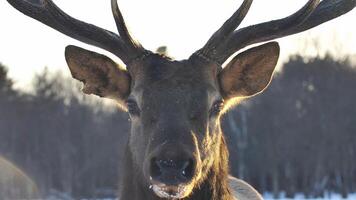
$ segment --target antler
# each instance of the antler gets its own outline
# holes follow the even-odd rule
[[[131,37],[128,32],[118,7],[116,0],[112,0],[111,4],[112,4],[113,13],[120,35],[120,36],[110,31],[103,29],[91,24],[75,19],[64,12],[50,0],[7,0],[12,6],[24,14],[41,22],[66,35],[83,42],[106,50],[116,55],[125,63],[127,63],[144,53],[145,50],[136,42]]]
[[[225,40],[241,23],[247,14],[250,8],[253,1],[254,0],[244,0],[244,1],[240,7],[223,25],[218,31],[214,33],[214,34],[203,48],[203,51],[209,52],[210,51],[214,51],[215,48],[220,42]]]
[[[215,42],[213,47],[209,44],[211,39],[208,42],[202,49],[198,50],[195,54],[202,54],[211,60],[220,64],[224,63],[229,57],[237,51],[249,45],[267,41],[283,37],[305,31],[342,15],[352,10],[356,5],[356,0],[323,0],[320,4],[318,0],[309,0],[304,7],[292,15],[285,18],[246,27],[235,31],[231,31],[228,36],[220,37],[214,34],[211,38],[220,38],[220,42]],[[241,18],[234,20],[239,23],[240,23]],[[221,29],[225,29],[225,23]],[[246,0],[242,3],[246,5]],[[238,10],[247,10],[241,8]]]
[[[111,0],[112,14],[113,12],[114,19],[116,23],[117,28],[121,38],[128,43],[131,47],[136,48],[141,48],[143,47],[130,36],[132,35],[130,35],[124,20],[117,3],[117,0]]]

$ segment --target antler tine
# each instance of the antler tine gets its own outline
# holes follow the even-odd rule
[[[129,44],[134,48],[141,48],[142,46],[136,41],[132,38],[128,30],[124,19],[122,15],[118,5],[117,0],[111,0],[112,14],[113,12],[114,19],[116,23],[117,28],[121,38]]]
[[[248,45],[260,42],[271,40],[287,34],[291,29],[303,23],[311,14],[316,8],[319,4],[320,0],[309,0],[302,8],[295,13],[285,18],[250,26],[245,28],[240,29],[234,32],[230,38],[220,45],[220,48],[213,58],[216,62],[221,63],[225,62],[231,55],[240,49]]]
[[[300,26],[294,27],[290,30],[290,34],[289,35],[298,33],[312,28],[326,22],[338,17],[352,10],[356,7],[356,0],[323,0],[320,4],[307,20],[302,24]],[[335,9],[332,8],[337,8]]]
[[[28,0],[7,0],[12,6],[24,14],[41,22],[66,35],[73,38],[85,43],[101,48],[110,52],[114,54],[120,58],[124,63],[129,62],[133,57],[137,57],[142,51],[141,49],[128,46],[127,42],[120,37],[116,34],[110,31],[100,28],[96,26],[76,19],[70,16],[64,12],[58,7],[50,0],[32,0],[32,2]]]
[[[224,62],[235,52],[249,45],[267,41],[302,32],[306,30],[310,29],[323,23],[338,17],[352,10],[356,5],[356,0],[323,0],[320,4],[318,0],[309,0],[307,4],[304,7],[294,14],[283,19],[263,23],[243,28],[234,32],[232,36],[220,46],[220,48],[213,59],[220,63]]]
[[[222,26],[218,31],[216,31],[206,44],[200,51],[203,55],[208,55],[210,51],[214,51],[214,50],[221,42],[222,41],[226,40],[226,38],[230,36],[230,35],[241,23],[247,14],[250,8],[253,1],[254,0],[244,0],[240,7],[239,8]]]

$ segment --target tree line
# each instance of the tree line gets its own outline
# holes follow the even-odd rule
[[[320,197],[331,191],[345,195],[356,191],[356,69],[348,60],[338,61],[329,56],[306,60],[299,56],[294,56],[275,75],[270,87],[262,94],[243,102],[223,117],[223,130],[226,135],[230,153],[230,168],[232,174],[249,182],[261,192],[273,192],[277,197],[283,190],[289,198],[298,193],[303,193],[310,197]],[[100,197],[109,197],[115,195],[122,160],[123,150],[129,131],[129,116],[114,106],[106,104],[94,97],[81,95],[80,84],[58,73],[50,73],[46,70],[33,78],[33,92],[27,93],[13,88],[13,81],[8,77],[6,68],[0,64],[0,154],[24,170],[37,184],[44,195],[56,192],[61,192],[77,198]]]

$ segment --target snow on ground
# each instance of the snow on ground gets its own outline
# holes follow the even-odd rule
[[[279,196],[281,197],[277,198],[274,198],[272,193],[264,193],[263,196],[265,200],[356,200],[356,193],[350,194],[349,194],[347,198],[342,198],[341,194],[331,193],[325,193],[324,198],[307,198],[301,193],[297,194],[294,198],[287,198],[285,197],[285,193],[281,192]],[[45,198],[42,200],[76,200],[73,198],[69,195],[65,193],[60,192],[53,190],[51,190],[50,195],[49,195]],[[118,200],[120,199],[110,198],[90,198],[86,199],[79,199],[81,200]]]
[[[356,193],[352,194],[349,195],[348,198],[342,198],[342,196],[338,194],[330,194],[329,196],[322,198],[304,198],[306,197],[302,194],[298,194],[293,198],[287,198],[283,197],[279,198],[273,198],[273,195],[269,193],[265,193],[263,196],[265,200],[356,200]],[[70,196],[60,196],[62,197],[54,196],[48,196],[50,197],[43,199],[46,200],[73,200],[75,199],[68,197]],[[103,199],[95,199],[98,200],[117,200],[119,199],[105,198]],[[81,199],[84,200],[88,200],[86,199]],[[91,198],[90,200],[92,200]]]
[[[286,198],[284,193],[281,193],[280,196],[282,197],[278,198],[274,198],[272,193],[264,193],[263,196],[265,200],[356,200],[356,193],[350,194],[349,194],[347,198],[343,198],[340,194],[331,193],[327,195],[326,194],[324,198],[307,198],[302,194],[298,194],[293,198]]]

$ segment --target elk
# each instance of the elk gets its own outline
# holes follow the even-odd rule
[[[263,91],[269,84],[279,57],[280,48],[277,42],[269,41],[304,31],[349,12],[356,6],[356,0],[310,0],[297,12],[285,18],[254,25],[236,30],[248,12],[253,0],[244,0],[236,12],[213,35],[202,48],[195,52],[187,59],[179,61],[149,51],[130,36],[116,0],[111,1],[112,11],[118,30],[118,34],[75,19],[64,12],[50,0],[6,0],[14,7],[23,13],[68,36],[83,42],[103,49],[112,53],[122,60],[126,67],[120,66],[107,57],[75,46],[68,46],[65,50],[65,57],[71,73],[74,78],[84,83],[82,92],[116,100],[120,106],[127,110],[131,119],[131,131],[125,151],[124,168],[121,172],[124,176],[120,183],[119,200],[148,200],[169,199],[202,200],[263,199],[248,183],[229,176],[228,159],[228,152],[220,125],[220,119],[223,113],[241,99],[253,96]],[[266,43],[235,55],[234,54],[245,47],[262,42]]]
[[[39,199],[39,194],[36,186],[31,178],[29,177],[12,163],[0,156],[0,199]]]

